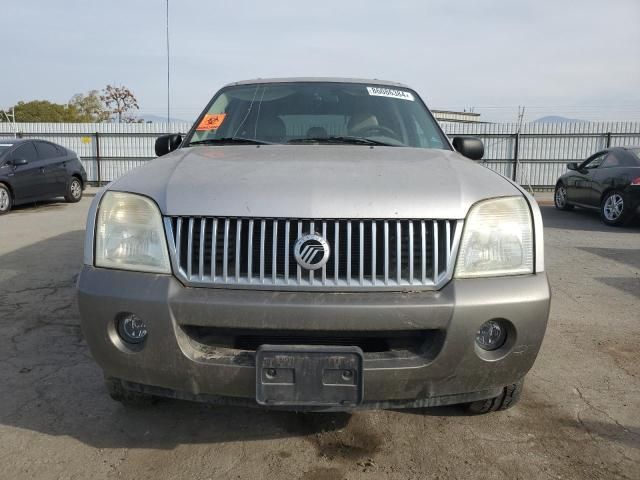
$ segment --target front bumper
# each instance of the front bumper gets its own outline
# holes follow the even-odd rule
[[[239,329],[257,331],[325,331],[414,332],[439,332],[428,347],[415,354],[397,353],[364,355],[364,409],[409,406],[430,406],[465,402],[498,395],[502,387],[520,380],[533,365],[544,335],[549,312],[550,290],[545,274],[496,278],[453,280],[439,291],[335,293],[234,290],[185,287],[172,276],[110,270],[84,266],[78,281],[79,303],[84,335],[95,359],[107,375],[122,379],[129,388],[189,399],[255,405],[255,366],[252,352],[203,345],[189,335],[189,328]],[[505,347],[493,352],[482,351],[475,345],[475,334],[479,326],[489,319],[506,319],[514,328]],[[149,334],[142,348],[132,350],[118,337],[115,318],[121,312],[133,312],[147,323]]]

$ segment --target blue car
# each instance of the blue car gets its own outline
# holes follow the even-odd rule
[[[47,141],[26,139],[0,139],[0,215],[8,213],[14,205],[44,200],[63,196],[67,202],[74,203],[80,200],[87,182],[86,172],[76,153],[64,147]]]

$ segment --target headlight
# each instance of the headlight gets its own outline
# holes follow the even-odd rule
[[[455,276],[461,278],[525,274],[533,272],[533,234],[531,213],[524,197],[506,197],[482,201],[472,207],[466,219],[457,261]]]
[[[157,273],[171,273],[170,264],[161,216],[158,208],[154,202],[143,196],[119,192],[107,192],[103,197],[99,207],[96,223],[95,266],[102,267]]]

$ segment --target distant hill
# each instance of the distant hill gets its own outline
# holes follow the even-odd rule
[[[559,116],[553,115],[545,116],[540,118],[533,121],[533,123],[586,123],[586,120],[575,119]]]
[[[141,114],[136,117],[144,120],[144,122],[159,123],[166,123],[167,118],[162,116],[149,114]],[[170,117],[170,122],[183,122],[192,123],[186,120]]]

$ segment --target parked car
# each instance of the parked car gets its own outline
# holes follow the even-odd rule
[[[525,375],[535,360],[545,332],[551,296],[545,272],[541,214],[535,201],[518,185],[473,161],[483,157],[483,144],[475,138],[457,137],[450,143],[417,93],[403,84],[373,80],[324,79],[277,79],[239,82],[224,87],[213,98],[185,138],[172,134],[157,139],[158,159],[116,180],[95,197],[88,216],[84,263],[78,282],[80,314],[85,338],[97,363],[103,368],[111,397],[126,403],[164,396],[206,401],[301,410],[339,410],[466,404],[473,413],[509,408],[519,399]]]
[[[609,225],[621,225],[640,214],[640,147],[612,147],[596,153],[580,164],[574,163],[567,163],[568,172],[561,176],[556,184],[554,198],[556,208],[563,210],[571,210],[576,206],[599,210],[602,221]]]
[[[77,202],[81,199],[87,180],[86,173],[76,153],[66,148],[48,141],[25,139],[13,139],[0,139],[0,214],[6,214],[15,205],[43,200],[58,197],[64,197],[67,202]]]

